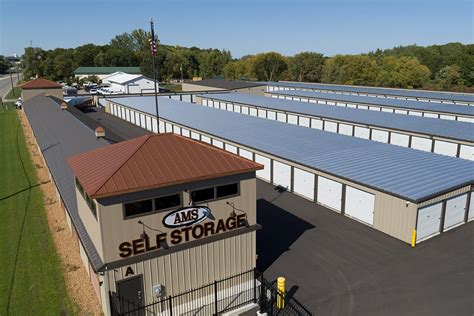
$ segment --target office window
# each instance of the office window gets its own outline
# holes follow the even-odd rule
[[[237,195],[238,193],[238,184],[236,183],[232,183],[234,184],[231,184],[219,186],[216,189],[216,198],[219,198],[228,196]]]
[[[193,202],[195,203],[214,199],[214,187],[210,188],[209,188],[193,191],[192,190],[191,197]]]
[[[125,213],[125,217],[129,217],[138,215],[148,213],[153,211],[152,202],[151,198],[150,200],[145,200],[128,203],[124,204]]]
[[[180,194],[174,194],[172,195],[171,195],[155,198],[155,210],[162,210],[171,208],[181,206],[181,199]]]

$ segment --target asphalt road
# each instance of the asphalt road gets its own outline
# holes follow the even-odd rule
[[[9,75],[5,75],[1,77],[0,78],[0,95],[3,99],[4,97],[4,95],[8,93],[10,91],[11,87],[11,82],[10,77]],[[15,74],[12,75],[14,86],[18,80],[17,79],[17,75]]]
[[[286,277],[288,286],[299,285],[296,297],[318,315],[474,315],[474,221],[419,244],[413,249],[408,245],[362,224],[289,193],[276,191],[273,185],[257,180],[257,211],[258,223],[264,226],[257,234],[258,269],[263,272],[266,278],[272,280],[279,276]]]

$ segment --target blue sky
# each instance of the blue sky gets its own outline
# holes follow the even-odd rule
[[[77,1],[37,0],[0,0],[0,54],[22,53],[32,39],[33,45],[48,49],[59,47],[75,47],[86,43],[105,44],[114,36],[138,28],[149,28],[148,21],[151,16],[155,19],[157,32],[162,43],[173,45],[217,48],[230,50],[234,57],[266,51],[276,51],[286,55],[291,55],[303,51],[317,51],[329,56],[336,54],[351,54],[415,43],[422,46],[452,42],[473,43],[474,15],[472,0],[344,0],[312,0],[296,0],[290,1],[272,0],[242,0],[238,1],[224,0],[176,0],[172,1],[154,0],[81,0]]]

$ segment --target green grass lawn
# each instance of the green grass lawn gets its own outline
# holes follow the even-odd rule
[[[34,186],[37,182],[35,168],[31,161],[17,113],[11,103],[8,110],[0,105],[0,253],[0,315],[58,315],[63,312],[71,315],[73,308],[67,293],[66,287],[59,261],[48,226],[43,200],[43,196],[40,187]]]
[[[10,90],[5,97],[5,99],[18,99],[20,97],[22,90],[22,89],[18,87],[13,87],[15,88],[11,89]],[[15,95],[13,95],[13,90],[14,92]]]

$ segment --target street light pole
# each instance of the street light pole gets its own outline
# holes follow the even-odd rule
[[[159,109],[158,98],[157,77],[157,70],[155,69],[156,65],[155,59],[156,53],[156,46],[154,30],[154,22],[152,18],[150,20],[151,35],[150,42],[150,47],[152,55],[152,66],[154,82],[155,102],[156,113],[157,127],[157,131],[158,135],[160,133],[159,124]]]

